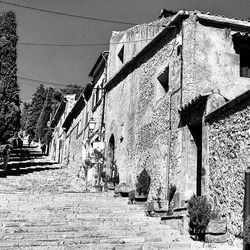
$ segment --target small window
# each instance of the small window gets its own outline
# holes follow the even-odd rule
[[[168,92],[169,88],[169,67],[165,67],[167,68],[157,77],[157,79],[160,83],[166,92]]]
[[[89,111],[86,111],[85,124],[85,128],[88,124]]]
[[[93,92],[92,95],[91,99],[92,97],[92,108],[94,108],[96,103],[95,102],[96,98],[95,100],[95,96],[96,92]]]
[[[122,63],[124,62],[124,44],[118,54],[118,56],[119,58]]]
[[[76,126],[76,128],[75,139],[77,139],[79,132],[79,122]]]
[[[236,33],[232,35],[232,37],[233,42],[235,51],[238,55],[239,54],[240,63],[239,68],[240,66],[240,77],[245,77],[250,78],[250,38],[248,33],[246,33],[243,35],[239,32]]]
[[[96,105],[98,103],[99,99],[99,85],[96,90]]]
[[[240,77],[246,77],[250,78],[250,50],[245,49],[241,49],[240,52]]]

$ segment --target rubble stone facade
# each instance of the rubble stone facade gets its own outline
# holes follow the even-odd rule
[[[248,92],[238,97],[231,102],[227,103],[221,108],[210,114],[210,119],[208,116],[209,136],[209,197],[213,207],[219,210],[222,215],[226,216],[228,223],[228,228],[231,235],[238,235],[242,233],[243,221],[243,211],[245,183],[244,182],[246,169],[250,166],[250,115],[250,111],[249,90]]]
[[[242,53],[246,47],[250,49],[250,39],[241,32],[250,32],[250,22],[208,14],[195,11],[179,11],[150,23],[135,26],[125,31],[113,32],[110,41],[108,61],[105,65],[98,60],[92,71],[93,82],[87,86],[83,95],[84,102],[79,99],[68,118],[65,153],[69,165],[76,170],[93,148],[93,142],[102,141],[106,142],[105,155],[107,159],[107,171],[112,162],[117,166],[121,183],[126,183],[135,190],[137,176],[145,168],[151,177],[151,183],[148,201],[155,200],[160,193],[161,200],[167,200],[170,185],[175,185],[174,208],[183,208],[192,195],[207,195],[214,206],[224,211],[229,223],[230,233],[236,235],[241,229],[242,204],[244,192],[243,187],[243,174],[246,167],[249,133],[248,106],[236,106],[233,113],[221,112],[221,108],[240,99],[242,94],[250,89],[250,66]],[[89,130],[90,117],[96,121],[96,127],[93,131]],[[217,112],[219,116],[215,119],[208,118]],[[101,88],[101,97],[98,95]]]
[[[162,198],[167,198],[167,190],[170,183],[177,186],[177,199],[176,206],[183,206],[193,193],[200,194],[206,194],[208,187],[208,176],[202,176],[202,172],[208,168],[208,156],[207,145],[208,135],[204,120],[208,111],[207,102],[202,103],[203,108],[195,111],[191,108],[187,111],[190,121],[184,122],[179,112],[187,106],[198,96],[210,96],[213,91],[217,89],[224,98],[220,105],[226,100],[230,100],[250,88],[250,79],[240,77],[240,54],[236,53],[233,37],[236,33],[250,28],[249,23],[232,19],[203,14],[199,12],[179,12],[174,16],[162,19],[153,25],[159,24],[166,28],[158,29],[152,26],[152,22],[147,25],[139,25],[122,32],[113,32],[110,42],[110,53],[108,65],[108,76],[105,112],[105,141],[109,145],[110,137],[114,136],[114,153],[120,176],[120,182],[135,185],[137,176],[145,167],[151,177],[151,186],[149,199],[155,198],[159,186],[163,188]],[[139,41],[148,39],[151,46],[144,47]],[[122,51],[125,56],[121,59]],[[209,102],[210,107],[214,105]],[[155,33],[150,30],[155,29]]]

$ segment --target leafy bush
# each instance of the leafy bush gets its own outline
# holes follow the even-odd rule
[[[193,195],[189,201],[188,202],[188,215],[190,219],[189,224],[189,231],[191,235],[195,235],[196,239],[203,240],[205,235],[206,228],[209,222],[211,213],[211,204],[210,204],[205,196],[199,196]]]
[[[176,190],[176,185],[170,184],[168,191],[168,198],[167,196],[168,202],[168,206],[169,204],[167,214],[169,215],[173,215],[173,206],[171,202],[173,200]]]
[[[143,194],[147,195],[149,192],[151,179],[148,173],[145,168],[142,171],[137,177],[136,191],[137,191],[139,195]]]
[[[250,216],[248,216],[248,217],[244,224],[243,237],[245,243],[250,244]]]

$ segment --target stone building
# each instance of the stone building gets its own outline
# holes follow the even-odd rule
[[[246,103],[250,86],[250,41],[248,35],[250,31],[250,22],[196,11],[184,11],[174,12],[165,10],[157,20],[147,24],[137,25],[125,31],[113,32],[110,41],[109,54],[102,53],[90,73],[93,81],[89,83],[62,125],[66,132],[64,153],[68,164],[76,169],[87,157],[97,142],[106,142],[105,153],[107,160],[107,172],[111,170],[113,162],[117,165],[121,184],[125,183],[135,188],[138,174],[144,169],[150,174],[151,180],[148,202],[159,198],[163,201],[167,200],[170,185],[177,187],[174,197],[174,208],[185,208],[187,202],[193,194],[206,195],[214,206],[222,211],[226,211],[226,216],[229,221],[231,234],[237,234],[242,228],[241,224],[243,185],[243,172],[246,167],[243,162],[247,161],[247,153],[238,154],[238,148],[248,149],[246,140],[249,127],[247,120],[239,124],[247,113],[249,107],[238,103]],[[234,183],[237,183],[237,189],[232,190],[232,180],[226,170],[234,175]],[[233,130],[240,137],[239,142],[234,145]],[[96,126],[94,130],[89,130],[89,123],[94,120]],[[224,155],[223,146],[226,142],[229,154]],[[237,203],[232,203],[233,198],[238,199]],[[225,210],[225,204],[229,205],[230,209]],[[241,161],[240,165],[235,164],[237,160]],[[224,189],[218,178],[223,181]],[[233,222],[233,218],[237,218],[237,222]],[[225,165],[224,160],[230,164]],[[232,195],[228,199],[227,194]]]
[[[63,162],[65,134],[62,125],[67,115],[73,107],[75,103],[75,95],[66,95],[61,102],[53,117],[51,121],[50,127],[52,128],[53,132],[52,136],[52,140],[50,144],[50,152],[49,154],[52,160],[61,163]]]
[[[94,147],[101,147],[101,142],[103,142],[103,111],[104,107],[103,96],[103,86],[106,81],[106,63],[108,56],[108,52],[102,52],[98,58],[89,75],[93,80],[89,83],[88,83],[80,96],[62,124],[65,132],[64,161],[64,165],[72,169],[72,172],[75,172],[75,176],[79,174],[80,168],[85,160],[88,158]],[[92,122],[95,128],[91,129],[89,125]]]
[[[173,184],[177,188],[174,199],[175,208],[185,207],[188,200],[192,194],[212,196],[215,191],[211,186],[212,182],[210,172],[212,165],[210,149],[212,142],[211,128],[205,121],[207,115],[250,88],[249,70],[250,64],[249,58],[250,46],[248,35],[250,28],[250,23],[247,21],[215,15],[198,11],[187,11],[171,12],[165,11],[163,16],[154,22],[135,26],[125,31],[113,32],[110,42],[107,82],[105,86],[105,139],[108,152],[112,151],[112,156],[118,166],[121,183],[126,183],[134,186],[136,182],[136,176],[145,168],[151,177],[151,186],[148,201],[156,198],[158,190],[162,190],[161,199],[167,199],[168,187]]]

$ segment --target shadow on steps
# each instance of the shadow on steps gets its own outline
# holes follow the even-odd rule
[[[29,174],[35,172],[39,172],[49,170],[53,170],[60,169],[60,167],[41,167],[44,166],[52,165],[55,163],[41,162],[28,162],[24,163],[13,163],[8,166],[10,168],[6,171],[0,171],[0,178],[5,178],[8,176],[17,176]],[[37,166],[39,167],[36,167]],[[13,170],[14,169],[16,170]]]

